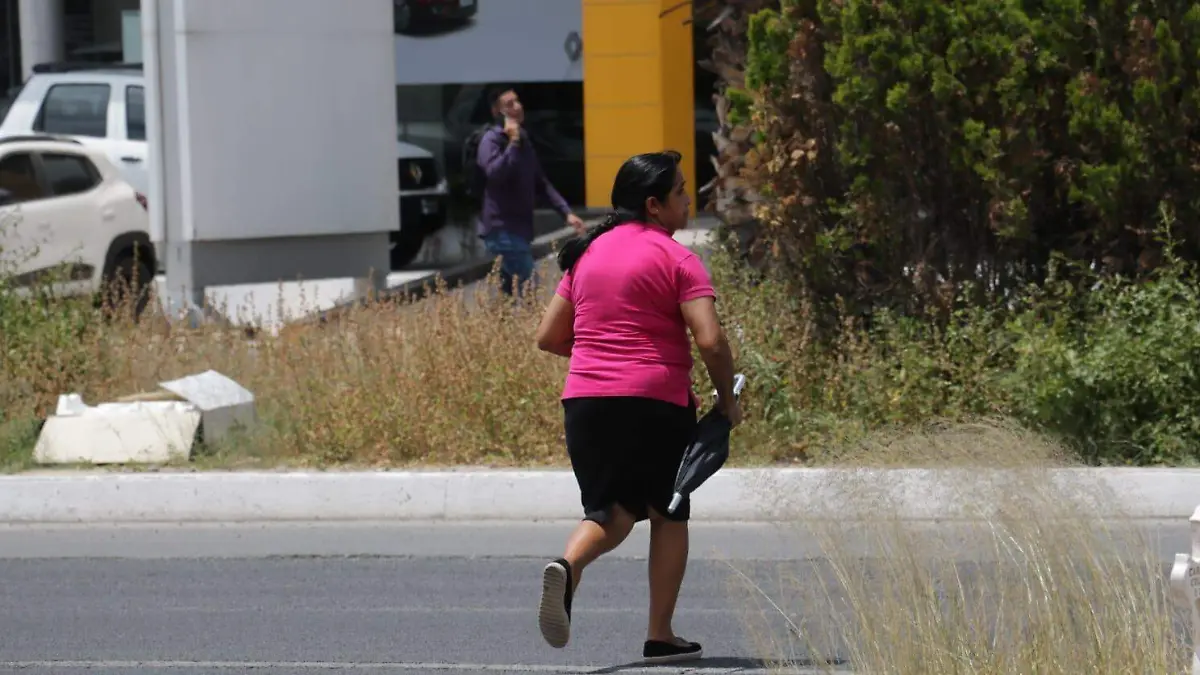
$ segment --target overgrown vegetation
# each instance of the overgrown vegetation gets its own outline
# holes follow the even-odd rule
[[[29,425],[53,410],[58,394],[75,391],[92,404],[155,389],[159,381],[211,369],[230,375],[256,394],[262,425],[254,433],[224,447],[205,448],[200,462],[225,466],[277,465],[538,464],[562,462],[561,417],[557,402],[566,363],[533,349],[532,336],[548,291],[544,288],[519,302],[506,301],[498,292],[467,293],[441,286],[423,301],[380,301],[352,310],[330,324],[300,323],[286,326],[276,335],[209,323],[196,329],[151,313],[137,323],[127,318],[104,321],[101,312],[85,302],[63,301],[44,304],[7,295],[6,315],[23,317],[21,327],[0,334],[0,448],[29,437]]]
[[[988,290],[1005,291],[1045,279],[1055,252],[1106,273],[1140,276],[1161,263],[1161,246],[1154,236],[1162,209],[1177,215],[1171,229],[1183,258],[1194,259],[1200,250],[1197,143],[1200,94],[1195,57],[1200,51],[1200,6],[1180,0],[1135,3],[1031,2],[1024,0],[941,2],[934,0],[785,0],[747,17],[745,91],[734,97],[755,143],[745,160],[745,178],[767,197],[757,215],[772,253],[772,270],[826,310],[839,300],[857,314],[883,306],[907,312],[929,305],[948,307],[971,284],[979,301]]]
[[[1200,4],[1178,1],[1124,3],[898,0],[759,0],[715,5],[731,7],[715,31],[722,171],[715,204],[730,234],[722,263],[715,265],[731,323],[740,327],[741,362],[756,383],[752,421],[744,431],[778,459],[837,460],[830,453],[878,429],[990,416],[1008,417],[1059,439],[1089,462],[1120,464],[1192,463],[1197,459],[1199,410],[1191,394],[1200,360],[1195,266],[1200,249],[1197,147],[1200,93],[1195,56],[1200,53]]]
[[[726,314],[734,329],[740,364],[755,385],[749,404],[752,420],[739,432],[745,442],[771,448],[769,455],[777,460],[838,461],[828,454],[880,429],[921,425],[938,420],[964,421],[986,416],[1013,419],[1061,440],[1090,462],[1100,464],[1193,464],[1200,456],[1200,402],[1196,368],[1200,367],[1200,290],[1193,265],[1178,258],[1172,248],[1165,248],[1165,265],[1138,281],[1071,268],[1064,260],[1051,265],[1045,282],[1019,288],[991,304],[960,302],[947,318],[934,311],[907,315],[885,309],[876,310],[869,326],[842,311],[832,338],[820,338],[812,320],[812,307],[789,291],[787,284],[769,279],[752,282],[754,273],[732,265],[715,265]]]
[[[734,464],[866,462],[860,441],[878,431],[986,418],[1006,419],[1058,440],[1084,461],[1097,464],[1192,464],[1200,457],[1200,303],[1196,123],[1200,4],[1162,1],[1100,6],[1069,0],[1045,7],[1015,0],[944,3],[934,0],[746,0],[718,24],[713,66],[726,86],[719,102],[721,170],[714,190],[731,239],[709,260],[740,367],[750,375],[745,424],[735,435]],[[543,285],[517,304],[496,293],[438,289],[426,300],[371,302],[326,325],[291,324],[277,336],[212,325],[192,330],[150,314],[137,324],[85,301],[18,293],[0,270],[0,465],[22,466],[36,425],[63,392],[77,391],[92,403],[152,388],[159,381],[211,368],[236,378],[258,394],[264,428],[233,445],[204,449],[221,464],[564,464],[559,396],[567,362],[534,350],[532,332],[557,275],[546,269]],[[710,390],[702,367],[696,368],[697,388]]]
[[[1072,479],[1050,480],[1046,462],[1060,453],[1053,445],[1009,428],[979,425],[885,441],[899,464],[943,467],[950,471],[930,474],[923,485],[945,499],[937,523],[904,517],[919,493],[894,490],[899,479],[886,472],[841,472],[821,488],[821,500],[806,494],[806,506],[784,504],[789,524],[782,530],[817,548],[802,560],[777,564],[771,583],[735,567],[734,606],[743,606],[748,632],[761,652],[776,655],[783,665],[800,665],[817,672],[854,672],[886,674],[974,675],[1185,672],[1190,659],[1185,613],[1173,600],[1151,532],[1113,506],[1120,502],[1105,485],[1078,474]],[[837,510],[838,518],[821,518],[812,513],[814,504]],[[783,489],[763,491],[772,495],[794,496]]]
[[[191,329],[150,314],[137,324],[127,319],[107,319],[90,302],[49,298],[27,299],[1,292],[0,373],[0,465],[23,467],[37,421],[53,410],[58,394],[77,390],[91,403],[153,389],[158,382],[211,368],[234,377],[257,394],[264,427],[233,446],[206,449],[202,460],[228,466],[267,464],[338,465],[475,464],[524,465],[565,464],[558,401],[567,362],[534,350],[531,337],[556,275],[546,267],[545,282],[519,303],[493,292],[436,288],[426,300],[373,302],[327,324],[299,323],[284,327],[277,336],[212,325]],[[762,279],[724,254],[710,261],[740,368],[751,377],[745,400],[747,420],[735,435],[735,463],[862,463],[866,456],[847,454],[878,429],[917,427],[938,421],[1004,417],[1059,436],[1087,460],[1095,463],[1180,464],[1194,462],[1200,436],[1200,396],[1195,366],[1200,350],[1200,288],[1192,280],[1192,267],[1167,250],[1168,264],[1144,281],[1101,278],[1090,292],[1079,296],[1076,283],[1056,280],[1023,288],[999,308],[963,307],[945,321],[933,312],[921,317],[879,312],[868,329],[846,316],[833,340],[816,340],[807,306],[780,282]],[[695,368],[697,391],[709,391],[702,365]]]

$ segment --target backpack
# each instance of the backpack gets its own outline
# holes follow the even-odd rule
[[[483,137],[490,129],[494,128],[494,124],[490,123],[476,128],[465,140],[462,153],[462,161],[465,177],[465,189],[467,197],[478,205],[482,202],[483,194],[487,178],[485,172],[478,162],[478,150]],[[509,139],[504,135],[502,147],[506,147]]]

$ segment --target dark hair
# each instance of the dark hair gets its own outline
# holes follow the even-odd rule
[[[514,86],[507,84],[494,84],[487,89],[486,100],[488,104],[489,111],[494,110],[498,103],[499,98],[510,91],[515,91]]]
[[[601,223],[591,228],[585,235],[573,237],[566,242],[557,257],[559,268],[565,272],[573,268],[593,241],[621,224],[632,221],[647,221],[646,201],[652,197],[665,202],[675,186],[677,166],[681,160],[681,154],[675,151],[668,150],[660,152],[639,154],[627,159],[619,169],[614,180],[611,196],[612,209]]]

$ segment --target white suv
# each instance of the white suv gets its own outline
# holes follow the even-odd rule
[[[34,74],[24,83],[0,125],[0,138],[13,135],[51,134],[73,138],[85,145],[102,150],[136,191],[153,199],[149,192],[143,74],[141,64],[74,64],[52,63],[33,66]],[[417,256],[425,238],[446,224],[448,184],[441,175],[431,153],[417,146],[397,141],[397,182],[401,216],[401,230],[390,232],[392,269],[404,267]]]
[[[43,279],[52,285],[55,292],[64,295],[98,294],[111,289],[122,293],[137,284],[136,312],[144,311],[157,264],[149,235],[149,220],[145,197],[127,183],[103,153],[72,140],[45,136],[0,138],[0,273],[8,286],[22,293]],[[45,276],[57,270],[61,275]]]

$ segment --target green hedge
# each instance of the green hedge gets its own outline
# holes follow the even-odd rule
[[[947,317],[934,310],[919,314],[878,309],[869,325],[842,314],[833,333],[818,340],[811,320],[811,307],[775,279],[746,283],[753,275],[730,256],[719,255],[712,261],[725,323],[730,326],[739,368],[750,376],[746,426],[738,434],[741,449],[772,461],[837,462],[862,439],[882,430],[920,428],[933,423],[1003,418],[1054,438],[1091,465],[1193,465],[1200,460],[1200,288],[1193,265],[1177,258],[1169,248],[1163,264],[1141,281],[1092,273],[1062,259],[1052,261],[1046,281],[1015,289],[1004,302],[960,303]],[[1087,279],[1089,290],[1080,293],[1080,279]]]
[[[783,0],[748,21],[744,80],[725,92],[737,134],[754,139],[744,175],[762,200],[756,240],[765,256],[727,257],[715,265],[724,293],[723,311],[737,328],[739,362],[757,382],[744,438],[783,460],[821,461],[847,441],[882,428],[999,416],[1059,437],[1089,462],[1111,464],[1187,464],[1200,460],[1200,286],[1193,263],[1200,258],[1200,3],[1173,1],[1126,2],[1063,0]]]
[[[1151,234],[1163,206],[1176,213],[1180,256],[1192,260],[1200,250],[1200,124],[1200,86],[1200,4],[1180,1],[1115,2],[984,0],[782,0],[780,10],[764,10],[750,20],[745,91],[729,97],[762,141],[756,177],[766,194],[777,198],[765,216],[769,242],[820,299],[839,295],[850,303],[911,305],[914,298],[933,301],[942,285],[985,280],[993,287],[1007,288],[1044,278],[1053,252],[1115,272],[1136,275],[1156,267],[1162,255]]]

